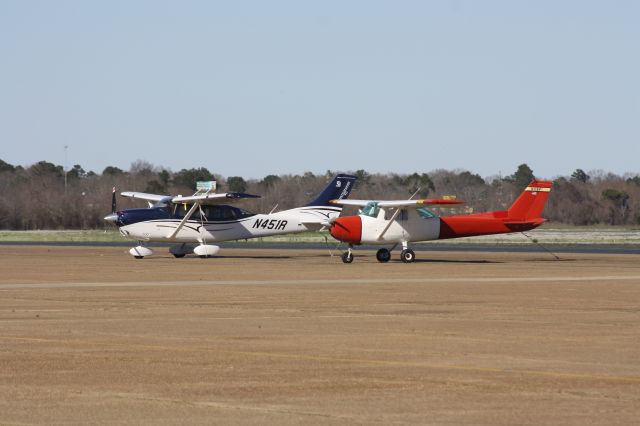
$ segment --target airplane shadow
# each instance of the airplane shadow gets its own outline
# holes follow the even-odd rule
[[[424,259],[416,258],[413,263],[441,263],[464,264],[499,264],[506,263],[501,261],[479,260],[464,260],[442,259]],[[402,260],[394,260],[393,263],[402,263]]]
[[[154,259],[171,259],[177,262],[198,261],[214,261],[217,259],[250,259],[257,260],[264,259],[269,260],[286,259],[290,259],[294,256],[289,256],[257,255],[253,256],[249,255],[244,255],[224,256],[216,255],[209,258],[201,258],[197,256],[186,256],[182,258],[175,258],[172,256],[159,256],[149,257],[149,260]]]

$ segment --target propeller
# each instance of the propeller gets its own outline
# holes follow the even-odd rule
[[[114,213],[117,211],[116,192],[116,187],[114,186],[112,190],[112,200],[111,205],[112,209],[111,212]]]
[[[112,194],[112,199],[111,206],[112,210],[110,214],[104,217],[105,222],[106,221],[115,223],[117,221],[118,217],[117,212],[116,214],[117,209],[116,196],[116,189],[117,188],[113,187]]]

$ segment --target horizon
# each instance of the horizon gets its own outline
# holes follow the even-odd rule
[[[421,170],[417,170],[406,172],[387,171],[383,172],[371,171],[363,169],[332,170],[318,171],[307,170],[299,172],[294,172],[270,173],[263,176],[246,176],[239,174],[231,174],[227,175],[220,173],[205,166],[193,166],[180,169],[173,169],[160,165],[152,164],[145,160],[138,159],[132,162],[128,168],[120,168],[123,172],[130,173],[136,164],[140,162],[150,166],[153,172],[158,172],[165,170],[174,174],[184,170],[197,169],[203,167],[213,174],[226,179],[230,177],[240,176],[246,180],[254,180],[258,181],[269,175],[286,176],[302,176],[306,173],[311,173],[315,176],[325,175],[328,171],[333,174],[344,173],[353,174],[361,170],[372,175],[410,175],[414,173],[425,173],[430,175],[441,171],[460,174],[458,173],[466,172],[479,176],[486,181],[491,181],[511,176],[516,172],[517,167],[511,172],[483,175],[472,170],[461,168],[456,169],[438,168],[427,171]],[[575,171],[580,170],[584,171],[590,178],[595,177],[606,177],[609,173],[624,179],[632,177],[640,176],[640,173],[632,172],[617,173],[607,170],[602,169],[586,170],[577,168],[566,174],[559,174],[548,176],[539,176],[532,167],[536,179],[549,180],[554,180],[565,177],[570,177]],[[62,167],[65,172],[70,171],[76,164],[70,166],[65,169],[64,164],[56,164],[55,162],[46,160],[40,160],[29,164],[23,165],[7,163],[15,167],[20,167],[26,169],[42,161],[50,163],[57,167]],[[85,169],[82,164],[77,164],[87,173],[93,172],[97,175],[102,175],[104,170],[108,167],[118,167],[111,165],[105,165],[100,171]],[[0,161],[5,161],[1,157]]]

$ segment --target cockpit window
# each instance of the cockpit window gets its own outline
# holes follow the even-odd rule
[[[373,217],[377,217],[379,210],[380,210],[377,202],[369,202],[361,209],[359,213],[362,215]]]
[[[202,205],[199,209],[197,208],[190,217],[190,220],[201,221],[231,221],[252,216],[255,214],[239,208],[227,205]],[[174,217],[178,219],[184,218],[193,205],[191,204],[177,204],[174,209]]]
[[[420,217],[425,218],[433,218],[438,216],[429,210],[423,207],[419,207],[421,208],[417,208],[416,211]]]

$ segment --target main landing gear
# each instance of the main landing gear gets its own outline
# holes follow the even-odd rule
[[[152,250],[144,246],[143,246],[141,242],[139,246],[134,247],[129,250],[129,253],[137,259],[142,259],[146,256],[149,256],[153,254]]]
[[[173,245],[169,248],[169,252],[176,258],[183,258],[185,255],[193,253],[202,258],[209,258],[215,256],[219,251],[219,246],[203,244],[196,246],[182,243],[184,244]],[[147,247],[143,245],[143,242],[139,242],[139,245],[130,249],[129,253],[137,259],[142,259],[153,254],[153,251]]]
[[[402,242],[403,249],[400,253],[400,260],[404,263],[410,263],[414,262],[415,258],[415,254],[413,250],[409,249],[407,242]],[[396,246],[395,244],[391,249],[383,248],[379,249],[376,253],[376,258],[378,262],[385,263],[389,262],[391,258],[391,252]],[[352,246],[349,246],[348,250],[342,254],[342,261],[345,263],[352,263],[354,258],[352,251]]]
[[[408,244],[405,240],[402,243],[402,248],[403,248],[400,254],[400,258],[402,262],[407,263],[412,263],[415,259],[415,254],[412,250],[408,248]]]
[[[379,262],[384,263],[388,262],[391,258],[391,251],[385,248],[382,248],[378,250],[376,254],[376,258]]]
[[[400,256],[401,260],[405,263],[412,263],[415,259],[415,253],[410,249],[403,249],[401,252]]]

